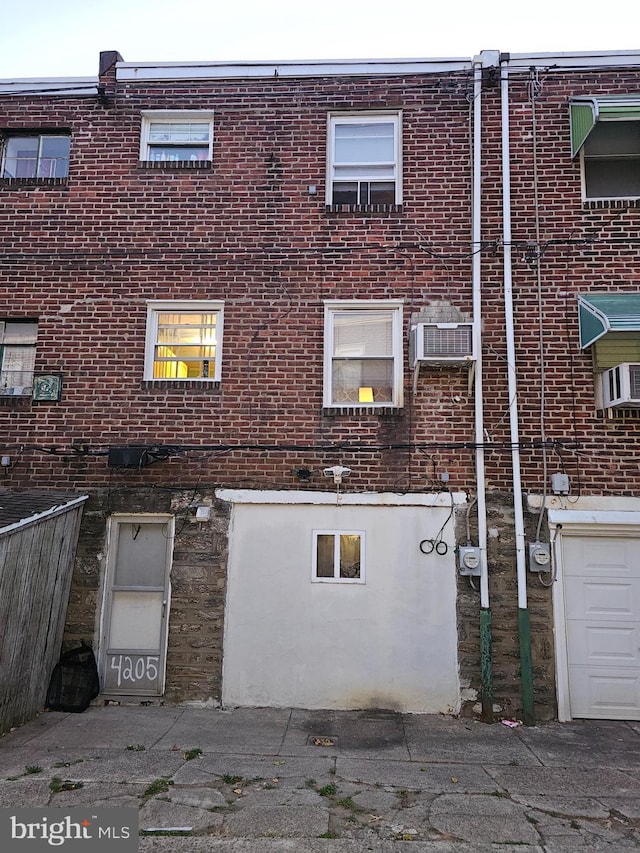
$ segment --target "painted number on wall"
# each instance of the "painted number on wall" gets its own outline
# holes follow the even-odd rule
[[[121,687],[124,683],[129,682],[134,683],[144,680],[155,681],[158,676],[158,670],[159,656],[151,656],[123,655],[111,655],[110,669],[117,673],[117,687]]]

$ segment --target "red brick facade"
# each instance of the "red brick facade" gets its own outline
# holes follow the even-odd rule
[[[407,73],[340,74],[117,81],[114,64],[104,71],[104,95],[14,95],[0,98],[0,129],[69,129],[72,138],[69,178],[58,183],[0,180],[0,319],[38,319],[37,371],[63,374],[62,401],[50,403],[0,397],[0,450],[13,461],[3,474],[6,486],[71,488],[90,493],[67,625],[67,640],[94,634],[100,580],[96,561],[109,511],[170,510],[183,494],[213,495],[216,487],[260,489],[325,489],[321,468],[338,463],[352,468],[347,491],[396,492],[437,490],[445,470],[452,490],[475,494],[474,399],[466,367],[422,369],[415,390],[405,345],[404,406],[397,412],[323,410],[323,300],[404,299],[405,334],[412,314],[443,299],[472,318],[472,194],[473,72],[466,70]],[[519,69],[509,75],[512,188],[512,251],[523,492],[544,493],[542,442],[546,442],[548,471],[567,471],[574,494],[639,495],[638,421],[596,413],[591,354],[579,350],[576,297],[583,292],[638,290],[640,206],[582,202],[580,162],[570,155],[568,98],[580,94],[635,93],[639,68],[580,67]],[[485,69],[482,97],[482,286],[485,455],[489,501],[489,574],[493,613],[495,698],[506,716],[520,708],[513,531],[510,518],[512,483],[504,309],[500,69]],[[167,694],[174,699],[219,696],[224,592],[224,511],[214,533],[188,527],[178,536],[177,564],[192,568],[202,553],[213,554],[202,575],[181,569],[170,628]],[[325,205],[328,112],[402,110],[402,205],[386,210],[332,210]],[[147,299],[224,300],[223,380],[214,386],[143,381]],[[205,168],[158,168],[139,162],[143,110],[212,110],[213,162]],[[540,716],[555,715],[551,593],[529,577],[535,681]],[[463,682],[479,688],[478,596],[459,579],[460,665]],[[168,458],[140,470],[108,467],[108,448],[130,444],[169,447]],[[538,516],[527,511],[526,526],[533,537]],[[309,469],[312,478],[301,486],[297,468]]]

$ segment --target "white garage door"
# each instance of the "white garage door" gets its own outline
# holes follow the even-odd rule
[[[450,507],[400,506],[370,506],[248,505],[236,503],[233,509],[223,656],[223,703],[229,705],[349,709],[376,707],[408,712],[455,712],[459,703],[457,663],[456,584]],[[434,537],[444,524],[448,545],[447,554],[420,552],[420,540]]]
[[[640,716],[640,538],[601,535],[595,536],[563,535],[561,544],[563,572],[570,712],[572,717],[639,720]]]

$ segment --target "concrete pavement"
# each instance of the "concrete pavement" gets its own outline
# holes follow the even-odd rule
[[[443,716],[405,715],[381,711],[339,712],[290,709],[212,709],[163,705],[94,705],[81,714],[46,713],[0,739],[0,806],[132,806],[140,809],[140,851],[219,851],[223,853],[393,853],[404,850],[455,853],[471,851],[619,851],[640,849],[640,722],[585,721],[515,728]]]

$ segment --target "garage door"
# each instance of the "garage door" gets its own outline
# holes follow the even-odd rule
[[[570,713],[574,717],[639,720],[640,716],[640,538],[602,535],[593,536],[563,535],[561,540],[563,573]]]
[[[377,707],[409,712],[453,712],[459,705],[456,612],[456,577],[453,546],[450,538],[445,553],[422,553],[419,544],[443,528],[448,539],[451,535],[451,507],[399,506],[248,505],[235,503],[232,516],[223,663],[223,701],[225,705],[268,706],[343,709]]]

